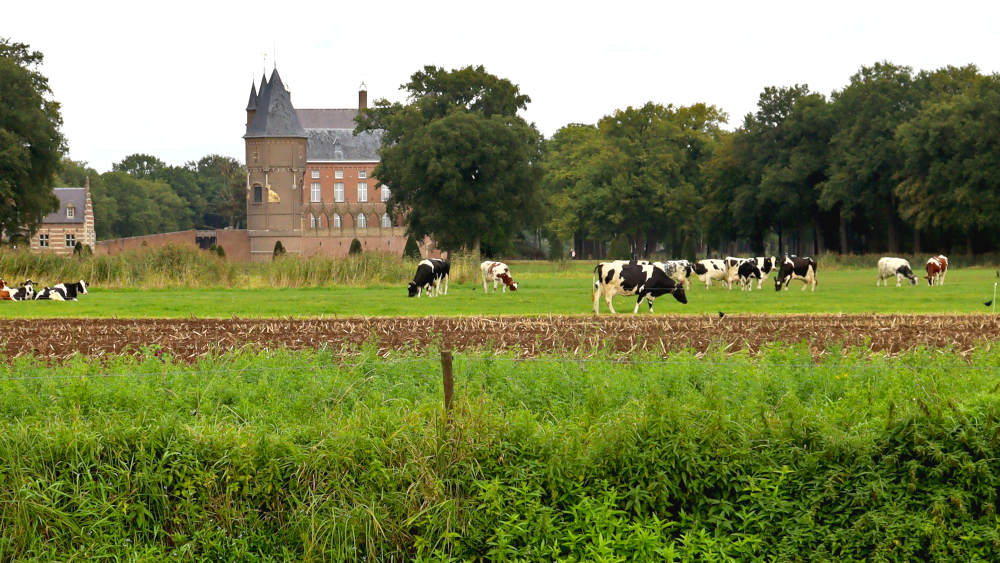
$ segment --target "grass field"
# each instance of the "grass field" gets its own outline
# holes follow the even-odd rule
[[[405,284],[388,286],[249,289],[234,288],[164,289],[105,289],[93,287],[91,293],[74,303],[42,302],[20,303],[0,302],[0,318],[97,317],[250,317],[371,316],[591,314],[592,310],[591,291],[593,262],[577,262],[561,265],[544,262],[511,263],[514,276],[521,288],[514,293],[484,295],[480,283],[451,283],[449,294],[438,298],[407,298]],[[765,281],[763,291],[743,292],[716,285],[707,291],[693,278],[686,306],[665,295],[656,301],[655,312],[675,314],[762,313],[989,313],[983,302],[991,299],[996,278],[995,269],[977,268],[955,269],[949,273],[946,285],[931,288],[923,281],[915,287],[875,287],[875,268],[847,268],[824,270],[821,262],[816,292],[801,292],[802,282],[794,281],[788,291],[774,292],[772,279]],[[615,297],[616,311],[631,314],[635,298]],[[641,305],[640,313],[647,314],[646,305]],[[608,313],[602,299],[601,313]]]

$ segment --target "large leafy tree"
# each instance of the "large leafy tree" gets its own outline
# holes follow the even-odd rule
[[[34,232],[44,216],[58,208],[58,202],[51,190],[66,146],[64,138],[59,130],[62,122],[58,103],[50,99],[51,91],[46,77],[36,70],[44,57],[39,51],[31,51],[28,45],[0,37],[0,229],[10,235],[27,236]]]
[[[92,183],[91,189],[94,202],[95,226],[99,238],[136,236],[150,234],[176,231],[190,228],[191,218],[182,200],[166,183],[158,180],[140,179],[123,172],[109,172],[102,175],[102,181],[98,184]]]
[[[1000,223],[1000,100],[1000,76],[979,77],[966,75],[962,80],[966,86],[958,87],[950,80],[947,87],[937,91],[940,95],[924,104],[915,117],[897,128],[897,139],[904,158],[900,182],[894,192],[899,200],[901,216],[919,228],[964,237],[967,253],[973,252],[973,238],[979,233]]]
[[[540,222],[541,209],[535,169],[539,156],[540,136],[535,127],[516,114],[531,101],[515,84],[490,74],[481,66],[450,70],[429,66],[413,74],[404,88],[410,96],[406,104],[378,100],[373,107],[359,116],[357,131],[381,131],[383,142],[374,175],[393,192],[388,205],[390,213],[405,214],[408,234],[419,240],[428,235],[442,248],[452,250],[468,248],[478,252],[480,242],[499,250],[509,246],[512,233]]]
[[[894,191],[903,159],[895,140],[896,128],[915,114],[919,104],[919,92],[914,86],[912,70],[908,67],[882,62],[869,67],[863,67],[852,77],[849,85],[833,95],[833,111],[837,126],[831,141],[829,179],[822,184],[819,202],[824,209],[839,209],[841,219],[865,239],[865,250],[874,251],[884,239],[888,251],[899,251],[901,223]]]
[[[236,159],[220,155],[208,155],[196,162],[188,164],[188,168],[193,170],[196,174],[201,196],[207,204],[202,216],[204,224],[214,227],[246,227],[246,168]]]

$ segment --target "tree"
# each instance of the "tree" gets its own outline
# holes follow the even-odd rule
[[[163,170],[166,166],[164,162],[153,156],[145,154],[134,154],[126,157],[120,162],[112,165],[112,170],[118,172],[123,172],[137,179],[151,178],[155,178],[159,172]]]
[[[197,173],[197,181],[201,189],[202,196],[207,202],[207,207],[200,218],[206,225],[214,227],[229,227],[238,228],[246,225],[246,168],[234,158],[217,155],[209,155],[196,162],[187,165]]]
[[[91,188],[95,217],[95,226],[99,238],[124,237],[176,231],[190,228],[191,218],[183,202],[167,184],[161,181],[135,178],[123,172],[109,172],[102,175],[100,184],[91,183]]]
[[[481,66],[446,71],[431,65],[411,75],[410,82],[402,86],[410,95],[406,105],[381,100],[359,116],[356,132],[381,131],[383,142],[374,175],[392,190],[388,213],[405,215],[407,234],[419,240],[429,235],[439,247],[449,250],[471,249],[478,254],[480,242],[495,248],[509,248],[512,233],[539,223],[541,212],[535,167],[539,157],[540,136],[536,129],[516,114],[531,100],[512,83],[490,74]]]
[[[34,69],[42,63],[43,55],[37,51],[30,51],[28,45],[0,37],[0,135],[0,231],[27,237],[36,230],[45,215],[58,209],[58,201],[52,190],[66,144],[59,129],[62,124],[59,103],[47,98],[51,93],[47,78]]]

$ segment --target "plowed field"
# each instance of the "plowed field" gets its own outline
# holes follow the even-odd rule
[[[77,353],[93,357],[140,352],[141,347],[156,346],[178,358],[193,360],[208,353],[238,349],[330,347],[350,351],[367,341],[376,341],[380,353],[388,355],[399,349],[420,349],[436,345],[452,349],[513,349],[525,357],[552,352],[586,355],[595,348],[608,348],[620,353],[643,351],[663,354],[685,348],[701,351],[718,348],[731,352],[742,350],[755,352],[768,342],[807,342],[817,354],[838,343],[894,354],[917,346],[948,347],[966,355],[978,345],[990,345],[1000,337],[1000,317],[989,315],[815,315],[769,316],[765,315],[685,316],[620,315],[606,316],[400,318],[273,319],[81,319],[0,321],[3,347],[8,358],[27,354],[58,360]]]

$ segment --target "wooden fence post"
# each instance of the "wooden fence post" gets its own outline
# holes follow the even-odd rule
[[[450,412],[453,396],[454,387],[452,361],[453,360],[451,351],[441,351],[441,357],[443,378],[444,402],[446,412]]]

